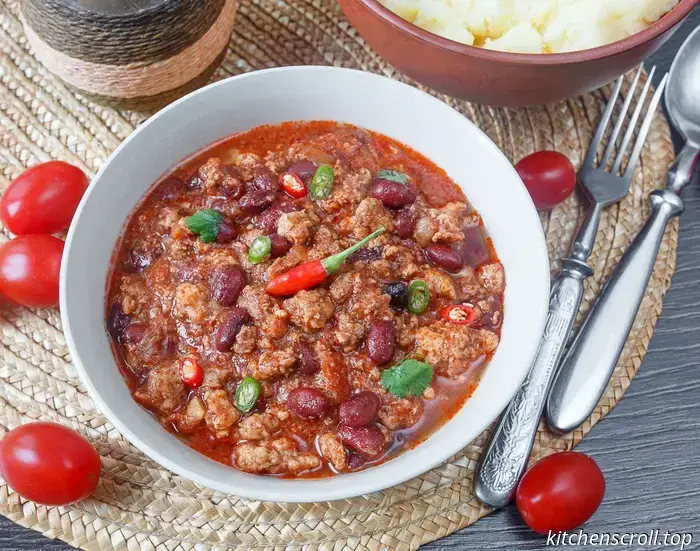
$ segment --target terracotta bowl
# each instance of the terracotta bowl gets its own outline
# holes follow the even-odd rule
[[[366,41],[393,66],[422,84],[452,96],[483,104],[509,106],[522,106],[548,103],[589,92],[611,81],[621,74],[633,68],[661,46],[673,33],[699,0],[683,0],[669,13],[646,29],[626,39],[597,48],[562,54],[518,54],[493,51],[465,45],[439,36],[416,26],[390,11],[376,0],[338,0],[346,16]]]

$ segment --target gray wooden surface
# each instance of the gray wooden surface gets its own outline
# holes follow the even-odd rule
[[[693,534],[693,543],[685,549],[700,549],[700,340],[700,188],[697,181],[684,194],[687,210],[682,219],[676,273],[645,362],[623,399],[604,421],[597,426],[577,448],[595,458],[605,473],[607,486],[604,502],[596,514],[584,527],[587,534],[647,532],[652,529]],[[546,537],[537,536],[523,525],[515,508],[511,506],[479,521],[467,529],[424,547],[428,551],[521,549],[534,550],[546,548]],[[40,534],[23,528],[0,516],[0,551],[64,551],[72,548],[62,542],[49,540]],[[700,24],[700,6],[691,15],[677,33],[650,61],[666,71],[677,49],[691,30]],[[614,549],[600,545],[597,549]]]

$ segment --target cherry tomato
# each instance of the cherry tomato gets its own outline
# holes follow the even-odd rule
[[[34,166],[21,174],[10,184],[0,199],[0,221],[15,235],[37,234],[50,234],[60,232],[68,228],[79,203],[89,183],[87,176],[78,168],[62,161],[51,161]]]
[[[99,455],[88,441],[73,430],[54,423],[44,422],[24,424],[12,430],[0,441],[0,473],[11,488],[26,499],[42,504],[51,505],[64,505],[85,499],[94,491],[98,483],[101,467]]]
[[[65,242],[57,238],[49,235],[29,235],[18,237],[0,246],[0,292],[15,302],[28,307],[37,308],[46,308],[57,307],[59,299],[59,278],[61,258]]]
[[[180,376],[183,382],[190,388],[195,389],[202,385],[203,379],[203,371],[196,360],[193,358],[185,358],[182,362],[180,368]]]
[[[515,167],[529,192],[537,209],[542,210],[550,209],[562,202],[570,196],[576,185],[576,173],[574,167],[566,156],[556,151],[539,151],[520,160]]]
[[[439,318],[458,325],[468,325],[474,322],[477,316],[473,306],[469,304],[460,304],[443,307],[439,312]]]
[[[294,198],[300,198],[306,196],[307,192],[306,186],[300,176],[291,172],[287,172],[279,175],[279,186],[289,195]]]
[[[605,481],[603,475],[595,461],[586,455],[576,452],[564,452],[546,457],[537,463],[525,473],[517,489],[516,496],[516,503],[522,517],[529,527],[537,533],[547,534],[550,530],[554,532],[571,530],[581,525],[591,518],[601,504],[605,491]]]

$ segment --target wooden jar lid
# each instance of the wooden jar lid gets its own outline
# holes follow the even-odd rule
[[[26,34],[34,54],[41,63],[71,86],[90,96],[112,104],[129,105],[163,103],[204,83],[215,69],[224,53],[232,32],[238,0],[23,0],[21,8]]]

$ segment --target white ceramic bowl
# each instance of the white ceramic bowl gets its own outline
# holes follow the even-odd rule
[[[383,489],[417,476],[446,460],[476,438],[501,412],[525,377],[544,325],[549,291],[549,262],[539,218],[526,190],[510,163],[485,134],[449,106],[417,89],[380,76],[357,71],[324,67],[295,67],[260,71],[231,78],[197,91],[167,107],[141,126],[115,151],[92,182],[79,207],[67,238],[61,274],[60,298],[62,319],[71,355],[82,380],[101,411],[138,448],[171,471],[211,488],[253,499],[287,502],[325,501],[351,497]],[[449,173],[483,217],[505,269],[507,283],[501,343],[476,391],[454,418],[419,446],[381,465],[360,472],[316,480],[290,480],[246,474],[213,461],[196,452],[165,431],[151,415],[133,400],[115,362],[104,326],[106,279],[113,248],[126,220],[142,196],[161,175],[184,158],[224,136],[263,124],[293,120],[335,120],[378,131],[416,149]]]

